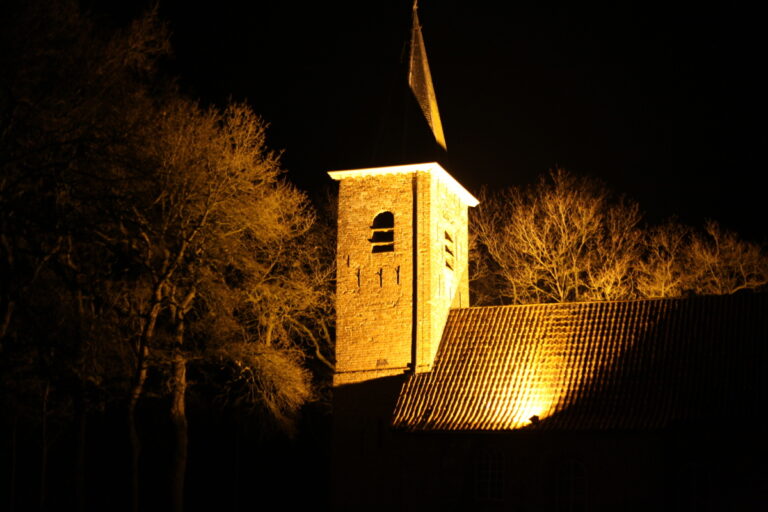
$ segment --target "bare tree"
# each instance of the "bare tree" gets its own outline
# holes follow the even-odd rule
[[[688,250],[686,267],[688,271],[686,288],[696,294],[730,294],[747,289],[755,289],[763,287],[768,283],[768,259],[763,248],[756,244],[742,240],[734,233],[723,229],[715,222],[709,221],[705,224],[704,233],[694,233],[691,238]]]
[[[298,355],[289,337],[280,337],[287,320],[297,310],[307,309],[309,291],[302,288],[302,262],[296,258],[303,253],[292,250],[313,224],[314,216],[304,195],[282,180],[278,155],[265,147],[266,124],[244,105],[231,105],[223,111],[213,108],[202,109],[193,102],[172,97],[161,104],[153,135],[144,148],[145,167],[130,180],[125,180],[126,169],[115,168],[114,181],[122,184],[111,192],[110,205],[104,205],[118,222],[108,222],[100,234],[103,243],[125,253],[146,277],[135,290],[139,330],[136,337],[137,364],[129,402],[129,422],[136,466],[139,442],[135,429],[135,407],[142,394],[153,360],[167,370],[171,401],[170,416],[176,435],[172,493],[176,510],[182,510],[188,438],[185,402],[188,364],[206,354],[206,346],[218,346],[220,353],[229,353],[229,345],[239,346],[234,352],[253,354],[248,366],[261,370],[259,385],[271,379],[264,372],[275,367],[253,363],[253,357],[263,357],[265,361],[282,360],[282,373],[268,385],[254,390],[267,396],[291,397],[268,411],[287,418],[283,405],[293,412],[311,396],[306,373],[297,357],[276,358],[281,349]],[[213,312],[225,314],[234,330],[219,331],[211,328],[191,345],[188,333],[202,333],[193,324]],[[289,383],[306,381],[301,393]],[[219,302],[233,305],[227,312],[214,305]],[[241,343],[261,346],[245,351]],[[291,371],[298,377],[292,380],[284,377]]]
[[[735,233],[723,230],[716,222],[708,221],[703,230],[695,230],[672,221],[652,228],[647,231],[643,256],[637,263],[638,271],[638,291],[642,297],[669,297],[686,295],[729,294],[748,289],[762,289],[768,282],[768,259],[763,248],[757,244],[740,239]]]
[[[333,260],[328,243],[322,240],[324,231],[301,221],[292,233],[286,233],[265,243],[249,238],[245,240],[243,258],[237,269],[237,276],[218,284],[217,288],[208,292],[211,297],[219,297],[209,305],[220,310],[213,318],[235,329],[228,338],[215,338],[210,346],[211,353],[224,367],[230,378],[224,397],[228,401],[250,409],[265,412],[285,431],[293,432],[295,415],[302,404],[315,396],[310,377],[304,366],[309,357],[324,367],[332,366],[329,353],[332,349],[332,294]],[[227,326],[218,326],[220,332],[227,331]],[[289,202],[282,205],[286,213]]]
[[[306,362],[311,358],[329,367],[332,332],[332,258],[314,225],[315,216],[304,194],[285,182],[278,155],[265,146],[266,123],[244,105],[232,104],[223,109],[203,108],[179,94],[171,82],[156,77],[156,60],[168,51],[168,35],[153,12],[113,35],[96,29],[71,1],[10,4],[8,16],[0,16],[3,70],[0,82],[0,335],[1,364],[29,374],[45,406],[41,421],[45,426],[58,396],[117,380],[113,390],[124,394],[132,452],[132,506],[139,510],[139,460],[141,449],[136,414],[150,375],[161,377],[171,398],[169,412],[176,436],[172,492],[175,508],[182,510],[188,438],[186,410],[187,370],[191,364],[215,362],[226,369],[233,400],[254,405],[288,429],[301,405],[315,396]]]
[[[477,252],[487,255],[490,271],[501,285],[500,297],[503,302],[520,303],[623,299],[634,295],[632,262],[639,254],[640,231],[638,227],[640,217],[638,205],[622,199],[614,200],[605,187],[594,181],[575,177],[561,169],[549,173],[534,188],[505,190],[497,194],[482,193],[480,205],[471,221]]]
[[[701,233],[673,220],[659,226],[639,228],[641,218],[637,204],[621,198],[615,200],[604,186],[592,180],[577,177],[557,169],[542,179],[537,186],[526,189],[515,188],[495,193],[482,192],[480,205],[473,214],[471,228],[473,269],[479,272],[472,282],[475,299],[485,303],[517,303],[623,299],[682,296],[692,294],[727,294],[746,289],[762,289],[768,282],[768,259],[762,246],[740,239],[735,233],[722,230],[715,222],[708,222]]]
[[[83,507],[84,441],[85,418],[93,398],[123,374],[124,363],[114,364],[113,356],[123,357],[113,306],[119,302],[110,283],[114,255],[95,245],[93,225],[103,212],[90,203],[104,191],[91,185],[110,162],[133,160],[152,113],[142,77],[151,73],[157,57],[167,51],[167,36],[153,15],[148,15],[114,36],[104,34],[79,12],[75,2],[10,2],[3,4],[0,31],[0,62],[4,71],[0,79],[0,248],[0,306],[2,313],[0,348],[8,355],[37,363],[26,369],[46,381],[41,396],[48,412],[60,404],[73,403],[79,427],[75,491],[79,507]],[[45,490],[41,483],[40,506],[44,506]]]
[[[643,243],[644,247],[642,257],[636,261],[637,269],[637,289],[640,297],[670,297],[681,296],[688,290],[691,280],[689,262],[690,241],[692,230],[688,227],[671,220],[659,226],[650,227],[646,231]]]

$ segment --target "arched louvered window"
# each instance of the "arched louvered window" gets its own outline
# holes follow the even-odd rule
[[[390,252],[394,251],[394,215],[390,212],[381,212],[374,219],[371,227],[372,231],[372,235],[369,241],[372,245],[372,253]]]

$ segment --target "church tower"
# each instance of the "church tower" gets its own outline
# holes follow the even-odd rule
[[[339,181],[336,313],[336,369],[334,385],[361,382],[376,378],[401,374],[409,370],[421,372],[430,370],[441,338],[449,308],[468,307],[468,208],[479,202],[437,163],[419,164],[328,172],[332,178]]]

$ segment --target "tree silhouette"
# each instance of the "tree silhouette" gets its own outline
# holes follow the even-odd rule
[[[2,77],[0,81],[0,256],[0,352],[3,356],[3,397],[17,418],[36,418],[46,446],[52,414],[67,424],[74,414],[84,423],[89,411],[117,400],[125,405],[132,456],[132,507],[139,510],[141,440],[137,426],[138,403],[146,394],[148,378],[154,380],[152,391],[167,394],[170,418],[175,434],[171,490],[175,510],[182,510],[188,441],[186,403],[190,365],[216,369],[210,387],[232,404],[245,405],[289,430],[300,406],[315,396],[307,363],[308,356],[330,365],[332,254],[315,224],[315,214],[305,195],[285,181],[278,154],[266,146],[266,123],[243,104],[205,107],[179,93],[173,82],[158,73],[159,62],[169,51],[168,35],[153,10],[116,33],[100,30],[70,2],[4,4],[2,16]],[[40,507],[44,508],[46,463],[41,462]],[[30,394],[35,401],[16,400]]]
[[[476,273],[472,283],[475,299],[481,303],[521,303],[605,300],[680,296],[690,294],[722,294],[764,287],[768,281],[768,259],[760,246],[740,239],[737,235],[723,230],[715,222],[708,222],[703,232],[670,221],[660,226],[642,227],[640,210],[637,204],[612,194],[599,182],[585,178],[579,178],[558,168],[542,178],[536,186],[524,189],[514,188],[493,193],[484,191],[471,219],[472,266]]]
[[[476,239],[476,255],[481,254],[492,268],[498,284],[498,298],[506,302],[517,303],[620,299],[632,297],[632,261],[638,254],[640,242],[639,210],[636,204],[623,200],[613,200],[607,190],[597,182],[577,178],[559,168],[542,179],[537,186],[526,190],[510,189],[494,194],[483,192],[472,222],[473,235]]]

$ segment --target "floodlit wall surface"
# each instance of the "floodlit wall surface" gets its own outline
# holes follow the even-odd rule
[[[417,372],[428,371],[434,359],[450,307],[468,307],[468,265],[467,206],[477,202],[435,163],[422,165],[332,173],[340,181],[338,231],[336,316],[337,320],[336,374],[333,382],[337,385],[403,373],[413,362],[415,355]],[[373,249],[378,244],[374,219],[386,211],[394,216],[393,248],[378,252]],[[413,348],[414,336],[416,340],[415,354]]]
[[[412,275],[413,219],[412,174],[399,174],[345,179],[340,182],[339,199],[336,313],[337,320],[336,383],[344,383],[401,373],[407,368],[411,358]],[[371,239],[373,232],[371,225],[376,215],[388,211],[394,215],[394,251],[373,253]]]
[[[422,232],[421,245],[428,247],[422,260],[424,272],[430,276],[421,291],[420,301],[429,312],[429,320],[424,322],[424,327],[429,329],[423,336],[419,358],[420,370],[430,370],[442,337],[449,310],[453,308],[465,308],[469,306],[468,280],[468,208],[455,193],[441,180],[433,179],[429,181],[429,196],[428,203],[432,206],[429,217],[429,232]]]

